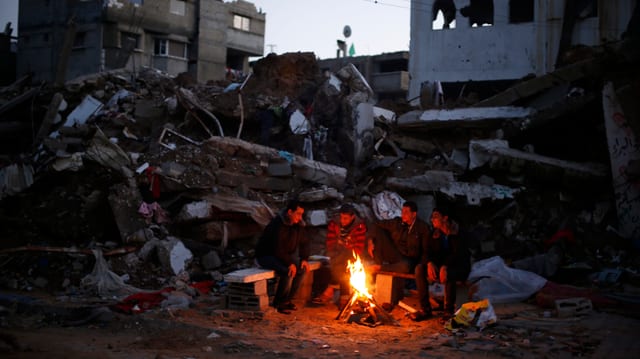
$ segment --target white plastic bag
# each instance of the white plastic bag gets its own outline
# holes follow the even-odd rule
[[[475,282],[472,286],[472,300],[490,299],[491,303],[503,303],[518,302],[526,299],[541,289],[547,283],[546,279],[532,272],[508,267],[500,256],[494,256],[474,263],[467,281]]]

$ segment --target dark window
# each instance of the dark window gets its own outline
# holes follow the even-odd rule
[[[598,16],[598,8],[596,0],[581,0],[577,2],[577,14],[580,19],[596,17]]]
[[[156,55],[160,55],[167,56],[168,54],[168,48],[167,44],[168,40],[164,39],[157,39],[155,40],[154,49],[154,54]]]
[[[456,8],[455,4],[453,0],[437,0],[433,2],[432,11],[432,29],[436,30],[443,29],[455,28],[455,22]]]
[[[460,9],[460,14],[465,17],[469,18],[469,26],[473,27],[478,26],[493,25],[494,21],[494,6],[492,0],[470,0],[470,4]]]
[[[138,34],[126,32],[122,32],[121,34],[120,45],[122,48],[126,48],[126,42],[130,41],[133,42],[133,49],[141,49],[140,44],[140,35]]]
[[[533,22],[534,18],[534,0],[509,0],[509,23],[516,23]]]
[[[73,46],[74,48],[78,48],[85,47],[87,32],[76,32]]]

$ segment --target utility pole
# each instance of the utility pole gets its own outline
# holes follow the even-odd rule
[[[278,46],[274,44],[268,44],[265,46],[269,47],[270,51],[269,49],[269,53],[274,53],[274,49]]]

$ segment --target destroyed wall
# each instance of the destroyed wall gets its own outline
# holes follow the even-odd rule
[[[436,82],[449,83],[459,83],[456,93],[468,90],[462,85],[469,82],[469,87],[480,81],[517,80],[530,75],[540,76],[558,69],[559,61],[566,50],[574,46],[592,47],[620,40],[637,3],[631,0],[596,1],[597,11],[579,11],[594,3],[577,1],[569,3],[545,0],[530,0],[518,5],[513,1],[482,1],[472,5],[467,1],[452,1],[454,8],[449,20],[455,20],[449,28],[436,28],[438,8],[434,6],[435,0],[431,0],[411,9],[411,22],[412,26],[409,68],[411,79],[408,98],[413,99],[418,97],[424,84]],[[524,8],[531,5],[532,16],[523,18],[510,8]]]

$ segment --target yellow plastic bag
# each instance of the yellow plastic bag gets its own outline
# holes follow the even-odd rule
[[[480,301],[464,303],[458,311],[456,311],[455,316],[445,323],[445,328],[448,330],[452,330],[456,328],[475,326],[482,330],[488,325],[493,324],[497,322],[497,317],[493,308],[488,298]]]

